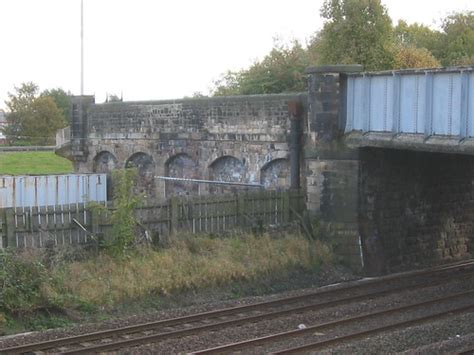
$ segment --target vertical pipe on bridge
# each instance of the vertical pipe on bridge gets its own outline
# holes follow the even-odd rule
[[[303,112],[303,107],[301,101],[289,101],[288,104],[288,108],[290,115],[291,126],[290,130],[290,142],[289,146],[290,150],[290,188],[295,190],[300,189],[300,171],[301,145],[302,129],[301,124]]]

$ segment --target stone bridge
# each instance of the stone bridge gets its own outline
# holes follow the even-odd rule
[[[115,168],[137,167],[141,178],[139,191],[153,198],[157,198],[180,194],[192,194],[203,193],[220,191],[231,188],[176,182],[164,181],[153,178],[159,176],[262,184],[267,188],[287,188],[289,184],[289,160],[288,135],[290,124],[288,118],[288,101],[306,101],[304,94],[285,95],[277,95],[159,101],[94,104],[92,97],[76,98],[73,104],[72,153],[76,170],[109,173]]]
[[[263,184],[268,189],[281,189],[300,185],[306,191],[308,212],[319,220],[321,230],[326,237],[330,238],[347,263],[355,267],[363,267],[368,274],[378,274],[474,256],[474,156],[474,67],[365,73],[359,65],[308,68],[308,91],[304,93],[96,104],[93,97],[76,97],[73,102],[71,136],[71,144],[62,152],[73,160],[77,171],[110,173],[114,168],[137,167],[140,175],[140,191],[156,198],[178,194],[213,193],[231,189],[205,185],[198,191],[197,185],[154,179],[155,175]]]

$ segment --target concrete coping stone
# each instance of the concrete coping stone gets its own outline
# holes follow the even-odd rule
[[[94,105],[95,108],[101,107],[108,110],[112,107],[119,109],[125,106],[136,105],[157,105],[176,104],[209,105],[221,103],[233,103],[238,104],[250,102],[257,102],[265,100],[269,101],[288,100],[299,100],[305,102],[307,99],[307,92],[294,92],[292,93],[262,94],[254,95],[219,96],[210,97],[188,98],[156,100],[131,101],[100,103]]]

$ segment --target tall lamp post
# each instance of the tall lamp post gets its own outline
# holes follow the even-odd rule
[[[84,21],[83,19],[84,15],[83,4],[83,0],[81,0],[81,28],[80,32],[81,40],[81,65],[80,94],[82,97],[84,94]]]

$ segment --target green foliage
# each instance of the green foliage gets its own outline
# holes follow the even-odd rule
[[[446,17],[443,21],[442,27],[444,32],[442,39],[441,47],[442,53],[440,59],[443,65],[470,65],[474,64],[474,11],[469,11],[465,12],[455,13]]]
[[[3,285],[0,289],[0,311],[7,313],[32,310],[37,307],[46,305],[48,301],[45,295],[42,291],[42,286],[47,278],[46,268],[40,261],[23,258],[6,250],[0,250],[0,285]]]
[[[408,25],[406,21],[400,19],[394,30],[394,34],[395,44],[405,48],[407,47],[412,48],[423,48],[430,52],[435,58],[439,58],[441,54],[441,49],[440,47],[443,34],[440,31],[434,30],[422,24],[415,23]]]
[[[32,145],[49,145],[54,144],[55,134],[57,130],[65,126],[64,116],[51,97],[47,96],[39,96],[39,89],[37,85],[31,82],[24,83],[19,87],[15,87],[15,93],[8,93],[9,100],[5,102],[9,111],[5,117],[8,123],[4,131],[8,141],[11,145],[17,142],[23,142]]]
[[[0,154],[0,174],[7,175],[23,175],[56,174],[69,173],[73,171],[72,163],[68,160],[54,154],[54,152],[7,152]]]
[[[6,115],[7,126],[3,130],[3,132],[7,138],[8,142],[11,144],[25,139],[21,139],[23,134],[23,125],[24,117],[30,114],[30,108],[37,94],[39,89],[37,85],[31,82],[24,83],[19,87],[15,87],[16,94],[8,93],[9,101],[4,102],[9,110]]]
[[[321,10],[321,15],[325,20],[322,30],[316,33],[306,48],[295,42],[288,46],[277,44],[263,60],[255,62],[250,68],[237,71],[229,71],[222,75],[214,84],[213,96],[275,93],[300,91],[306,89],[304,69],[311,65],[334,64],[362,64],[365,70],[376,70],[446,66],[453,65],[474,65],[474,11],[450,14],[442,22],[442,32],[417,23],[409,24],[401,19],[394,28],[386,9],[379,0],[325,0]]]
[[[395,39],[397,44],[407,46],[427,49],[443,66],[458,65],[474,65],[474,11],[465,12],[453,13],[442,20],[442,31],[433,30],[428,27],[416,23],[409,25],[404,21],[400,21],[394,30]]]
[[[231,285],[235,282],[252,281],[270,275],[281,278],[287,273],[296,271],[317,272],[321,267],[333,264],[334,256],[330,248],[319,241],[310,241],[298,234],[291,234],[275,237],[265,234],[260,236],[248,235],[236,235],[226,238],[219,238],[203,235],[179,235],[173,238],[168,248],[157,250],[143,250],[139,253],[135,253],[133,258],[118,259],[103,254],[97,258],[71,264],[63,268],[65,285],[68,293],[76,295],[80,299],[99,306],[115,306],[119,303],[152,295],[162,294],[167,295],[174,294],[184,291]]]
[[[306,79],[304,73],[304,69],[310,65],[309,58],[305,49],[296,41],[290,46],[276,44],[269,54],[260,62],[255,62],[249,69],[236,72],[229,71],[222,76],[215,84],[215,88],[213,94],[217,96],[238,95],[261,94],[302,91],[306,89]]]
[[[413,46],[403,45],[396,48],[396,51],[394,57],[394,69],[419,68],[425,68],[440,67],[441,65],[439,61],[432,55],[432,53],[425,48],[418,48]]]
[[[71,97],[72,96],[71,92],[67,92],[59,87],[54,89],[50,89],[44,90],[40,95],[46,97],[51,97],[55,103],[62,113],[64,121],[69,124],[70,122]]]
[[[113,94],[108,94],[106,100],[106,102],[121,102],[124,100],[118,96],[119,95]]]
[[[212,287],[232,286],[244,282],[261,280],[270,276],[276,280],[282,280],[291,273],[298,272],[311,273],[318,272],[321,267],[333,265],[334,257],[331,248],[318,241],[309,241],[299,234],[265,235],[256,236],[237,233],[226,238],[202,235],[180,235],[173,239],[168,248],[159,250],[137,249],[130,258],[117,258],[103,253],[95,257],[83,258],[71,257],[70,250],[54,249],[55,255],[30,250],[19,253],[5,250],[0,250],[0,333],[7,332],[51,328],[70,324],[71,318],[67,315],[101,317],[100,311],[109,306],[115,311],[119,305],[128,305],[130,301],[138,302],[153,295],[154,303],[158,299],[155,295],[167,295]],[[74,312],[65,312],[66,308]]]
[[[110,219],[112,224],[113,238],[106,246],[107,251],[112,255],[116,257],[124,257],[129,249],[130,250],[136,237],[135,230],[137,223],[135,216],[135,209],[139,206],[140,200],[140,196],[134,195],[133,190],[136,181],[137,175],[136,169],[124,169],[122,170],[114,170],[112,178],[114,189],[114,193],[113,204],[114,208]]]
[[[62,114],[51,97],[40,97],[35,99],[31,107],[31,112],[23,118],[23,130],[22,135],[26,136],[32,145],[55,145],[55,134],[58,129],[65,127],[65,122]]]
[[[380,70],[393,68],[393,57],[390,49],[392,42],[392,29],[391,20],[386,9],[379,0],[326,0],[321,10],[321,15],[326,21],[321,31],[317,37],[315,45],[319,52],[321,64],[362,64],[366,70]]]

